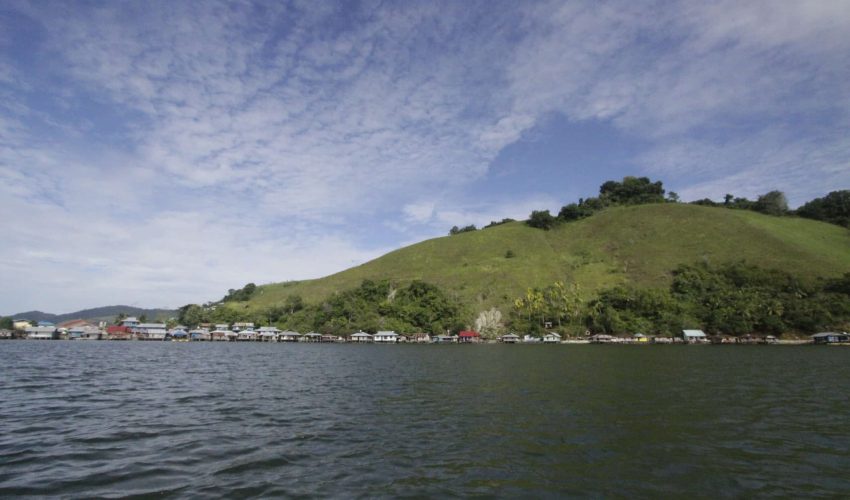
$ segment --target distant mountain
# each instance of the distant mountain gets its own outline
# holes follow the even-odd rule
[[[63,314],[57,314],[47,313],[40,311],[29,311],[16,314],[12,317],[38,321],[49,321],[55,323],[59,323],[74,319],[83,319],[91,321],[111,321],[122,312],[128,316],[134,316],[138,317],[144,315],[150,320],[158,319],[163,320],[177,316],[177,310],[159,309],[148,309],[122,305],[115,306],[108,306],[89,309]]]

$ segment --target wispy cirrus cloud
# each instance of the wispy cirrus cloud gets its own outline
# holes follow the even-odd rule
[[[658,175],[685,197],[721,196],[727,191],[750,196],[775,188],[784,189],[795,204],[849,184],[850,70],[842,56],[850,51],[850,14],[847,2],[724,2],[700,2],[474,2],[386,3],[132,2],[85,5],[54,2],[7,2],[0,14],[0,201],[7,243],[0,251],[3,280],[19,283],[23,292],[0,296],[5,312],[34,307],[66,309],[115,301],[165,305],[212,299],[245,281],[262,282],[320,276],[369,259],[398,244],[444,233],[450,225],[480,224],[566,203],[558,196],[579,172],[565,171],[531,189],[488,194],[492,162],[510,144],[535,140],[529,134],[556,113],[572,124],[601,123],[642,145],[622,166],[622,174]],[[534,164],[518,164],[515,176],[541,175]]]

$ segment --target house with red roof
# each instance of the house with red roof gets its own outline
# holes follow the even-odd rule
[[[119,326],[113,325],[106,328],[107,338],[111,340],[130,340],[134,337],[128,326]]]
[[[458,335],[458,343],[477,343],[481,342],[481,337],[479,333],[474,331],[461,331]]]

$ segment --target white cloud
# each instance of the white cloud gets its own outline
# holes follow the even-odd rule
[[[239,283],[315,277],[380,254],[386,244],[368,245],[371,234],[393,227],[398,241],[445,232],[450,226],[526,217],[533,209],[556,208],[565,202],[540,193],[518,192],[514,198],[466,202],[465,191],[483,178],[499,152],[556,112],[575,122],[601,119],[646,145],[634,163],[674,185],[683,197],[720,196],[727,191],[750,196],[775,188],[786,190],[793,204],[850,184],[850,86],[845,56],[850,50],[850,6],[845,2],[720,2],[704,3],[560,2],[504,3],[481,10],[461,2],[369,5],[341,14],[344,4],[320,3],[266,4],[199,2],[105,4],[98,6],[16,4],[21,13],[42,24],[47,38],[32,50],[36,72],[22,70],[11,58],[0,57],[0,194],[8,243],[0,249],[2,280],[27,284],[22,294],[0,296],[0,305],[43,302],[50,309],[123,301],[167,306],[214,297]]]

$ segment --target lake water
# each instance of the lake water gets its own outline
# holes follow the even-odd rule
[[[728,496],[850,496],[850,347],[708,346],[484,345],[480,346],[90,342],[0,341],[0,498],[14,495],[113,496],[136,494],[179,497],[260,496],[353,497],[452,496],[554,497],[559,496]]]

